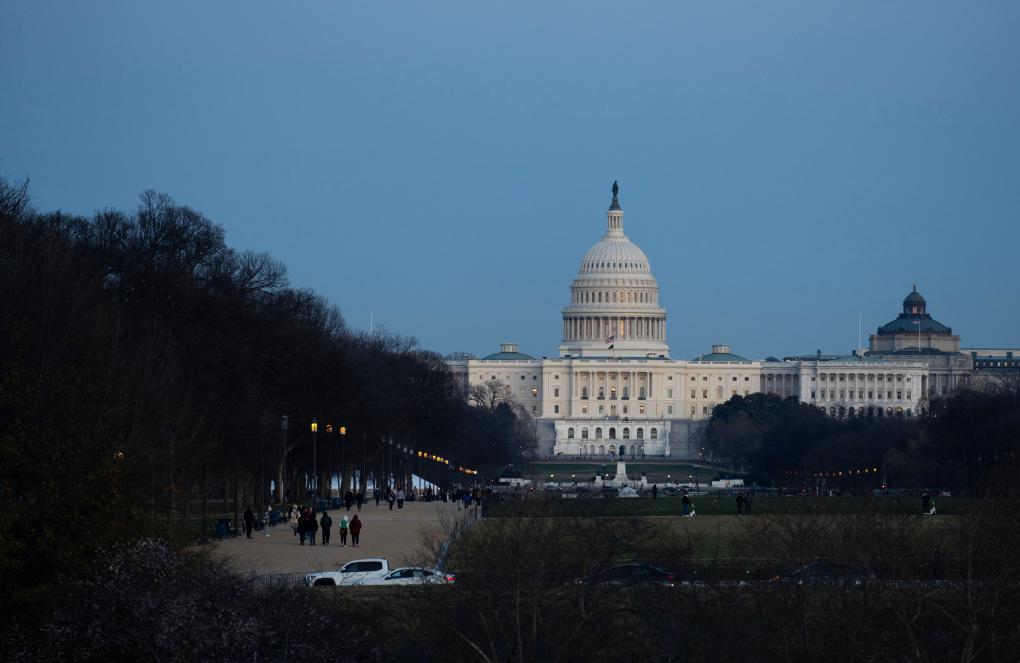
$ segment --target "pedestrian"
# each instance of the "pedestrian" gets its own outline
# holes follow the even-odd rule
[[[930,513],[931,503],[931,497],[929,492],[925,491],[922,496],[922,513],[926,514]]]
[[[352,544],[353,547],[359,547],[359,543],[360,533],[362,529],[362,522],[356,514],[355,514],[349,526]]]
[[[356,502],[357,510],[360,511],[362,507],[366,500],[363,492],[359,491],[356,496]]]
[[[324,509],[320,521],[322,540],[322,545],[328,545],[330,540],[332,521],[332,519]]]
[[[316,537],[318,529],[318,525],[315,514],[310,507],[307,512],[307,518],[308,522],[307,527],[307,537],[309,541],[309,545],[313,546],[316,545]]]
[[[377,508],[380,506],[380,502],[381,496],[378,487],[373,488],[374,497]]]
[[[245,528],[246,538],[251,539],[255,521],[255,516],[250,505],[246,509],[243,517]]]
[[[402,509],[404,504],[405,497],[405,493],[402,489],[398,489],[396,493],[396,499],[398,510]]]
[[[354,496],[352,490],[347,490],[344,496],[344,503],[347,510],[349,512],[354,502]]]
[[[392,511],[396,498],[394,493],[392,489],[388,487],[386,498],[389,506],[389,510]]]
[[[651,491],[653,499],[657,499],[658,492],[656,484],[653,484],[652,491]]]
[[[682,502],[682,516],[689,516],[691,509],[691,501],[687,492],[685,491],[683,495]]]
[[[744,500],[743,494],[738,493],[736,497],[736,508],[738,516],[743,514]]]
[[[472,500],[472,495],[470,491],[465,491],[463,497],[464,510],[468,510],[470,508]]]
[[[338,530],[340,538],[340,546],[346,546],[347,535],[349,527],[348,517],[344,515],[339,523]]]
[[[307,532],[307,516],[302,512],[297,519],[297,526],[296,530],[299,537],[300,545],[304,545]]]
[[[288,520],[289,525],[291,526],[293,535],[298,535],[299,525],[299,520],[298,513],[296,507],[292,506],[289,511]]]

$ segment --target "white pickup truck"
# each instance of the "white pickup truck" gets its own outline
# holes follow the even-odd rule
[[[311,573],[305,575],[304,581],[306,586],[347,586],[361,584],[365,581],[384,577],[391,571],[388,562],[385,558],[369,558],[350,561],[343,565],[339,570]]]

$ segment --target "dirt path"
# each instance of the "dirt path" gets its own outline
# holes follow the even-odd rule
[[[236,569],[245,573],[302,573],[312,571],[331,570],[352,559],[371,557],[386,557],[392,566],[421,563],[421,533],[423,529],[438,530],[441,513],[454,517],[459,516],[456,504],[439,502],[407,502],[401,511],[395,507],[391,512],[384,501],[378,508],[372,502],[359,512],[354,507],[349,514],[345,509],[332,509],[328,511],[333,521],[331,545],[321,546],[321,531],[314,546],[299,544],[299,539],[286,523],[270,528],[268,537],[262,532],[253,532],[252,540],[242,536],[214,543],[213,554],[227,557]],[[346,548],[339,545],[338,527],[341,516],[348,515],[349,520],[356,512],[364,524],[359,548],[351,547],[349,538]]]

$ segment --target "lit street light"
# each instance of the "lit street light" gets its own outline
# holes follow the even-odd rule
[[[317,454],[317,437],[318,425],[317,418],[313,418],[311,425],[311,430],[313,442],[313,510],[315,505],[314,501],[318,496]]]

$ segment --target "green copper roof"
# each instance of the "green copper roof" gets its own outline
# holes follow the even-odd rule
[[[484,357],[483,360],[534,360],[534,357],[518,352],[497,352]]]
[[[951,333],[951,329],[940,323],[927,314],[900,314],[896,319],[878,328],[878,334],[884,334],[910,332],[917,333],[919,325],[922,333],[930,332],[941,333]]]
[[[750,360],[732,353],[708,353],[691,359],[691,361],[704,363],[719,362],[739,362],[750,363]]]

